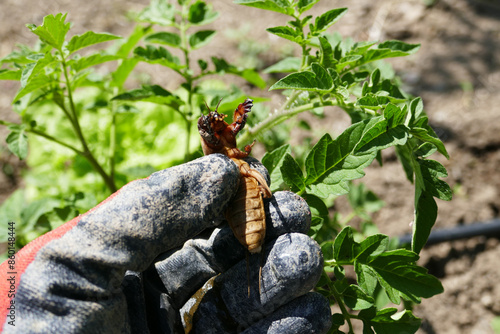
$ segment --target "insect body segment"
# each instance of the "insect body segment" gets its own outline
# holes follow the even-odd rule
[[[271,197],[271,192],[264,178],[257,170],[253,169],[242,159],[247,157],[251,151],[253,144],[246,146],[243,152],[236,147],[236,135],[245,125],[248,114],[251,110],[254,102],[250,99],[246,99],[243,103],[239,104],[234,113],[233,123],[229,124],[224,121],[226,115],[218,113],[217,109],[206,116],[201,116],[198,121],[198,126],[204,154],[221,153],[232,159],[240,169],[240,184],[235,198],[226,212],[225,216],[239,242],[251,253],[257,253],[261,251],[265,235],[265,217],[264,206],[262,197],[267,198]]]

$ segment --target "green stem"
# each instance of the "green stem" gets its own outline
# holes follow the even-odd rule
[[[246,130],[244,134],[239,138],[239,142],[245,144],[250,142],[252,138],[256,137],[263,132],[275,126],[300,113],[306,111],[320,107],[334,105],[334,103],[330,101],[325,101],[325,103],[315,102],[308,103],[295,108],[285,109],[291,105],[296,98],[300,93],[300,91],[295,91],[290,97],[286,103],[277,111],[273,113],[267,118],[263,121],[255,126]]]
[[[82,145],[83,149],[81,155],[88,160],[101,177],[111,192],[115,192],[117,189],[113,178],[108,175],[97,161],[91,152],[84,137],[79,123],[73,98],[71,85],[68,72],[67,65],[64,58],[62,60],[63,71],[66,83],[67,93],[68,91],[68,97],[70,104],[71,118],[73,127],[78,138]]]
[[[69,149],[80,155],[84,154],[83,153],[83,152],[79,150],[75,147],[69,144],[59,140],[58,139],[43,132],[35,129],[26,129],[26,132],[32,133],[39,136],[56,143]]]
[[[186,18],[187,18],[189,7],[190,1],[188,1],[182,5],[181,14],[181,19],[180,23],[178,27],[180,33],[181,41],[181,48],[183,52],[184,56],[185,69],[182,74],[182,75],[186,81],[186,87],[188,92],[187,103],[187,110],[183,113],[181,112],[186,122],[186,134],[185,147],[184,162],[187,162],[189,160],[190,152],[190,140],[192,124],[193,118],[192,120],[193,108],[192,102],[193,96],[193,78],[192,73],[190,67],[190,56],[189,58],[190,51],[189,42],[187,36],[187,31],[190,25]]]
[[[349,329],[349,334],[354,334],[353,327],[351,321],[351,315],[347,310],[343,301],[340,294],[331,280],[328,279],[328,286],[341,311],[342,315],[343,315],[348,325]],[[326,273],[323,268],[324,275],[325,274],[326,276]]]
[[[109,158],[110,172],[109,176],[113,181],[115,177],[115,163],[116,141],[116,113],[112,111],[112,119],[110,127],[110,135]]]

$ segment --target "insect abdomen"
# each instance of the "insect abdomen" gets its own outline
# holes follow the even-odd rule
[[[265,214],[263,201],[258,182],[254,179],[250,177],[241,177],[239,187],[235,198],[232,203],[231,207],[226,211],[226,217],[234,234],[241,244],[251,253],[260,253],[265,235]]]

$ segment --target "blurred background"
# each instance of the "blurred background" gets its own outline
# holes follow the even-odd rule
[[[406,91],[423,98],[425,109],[436,132],[445,143],[451,159],[435,156],[448,170],[449,176],[446,180],[455,192],[452,202],[438,201],[439,211],[436,225],[437,229],[488,221],[500,216],[500,67],[500,2],[496,0],[471,1],[463,0],[378,0],[337,1],[324,0],[316,7],[317,12],[336,7],[347,7],[349,11],[333,28],[343,36],[349,36],[356,41],[398,39],[408,43],[421,43],[421,48],[415,55],[388,60],[400,78]],[[494,333],[490,322],[500,314],[500,243],[496,237],[476,237],[465,240],[442,243],[423,249],[420,262],[442,281],[445,291],[415,307],[415,314],[425,321],[418,333]],[[148,0],[68,1],[3,0],[0,16],[0,59],[12,52],[18,43],[32,45],[36,38],[24,25],[30,22],[39,25],[47,14],[68,13],[68,19],[73,25],[70,34],[80,34],[88,30],[128,36],[134,28],[130,13],[139,11],[149,4]],[[287,43],[267,33],[264,28],[284,24],[287,18],[279,14],[239,6],[225,0],[210,1],[221,16],[211,26],[221,31],[207,48],[202,49],[203,57],[220,56],[242,66],[263,69],[283,58],[298,52]],[[64,185],[66,179],[73,177],[60,172],[68,165],[76,162],[67,161],[63,153],[32,146],[27,162],[21,161],[9,152],[5,140],[8,130],[0,125],[0,205],[17,190],[23,190],[33,197],[44,195],[39,189],[45,187],[49,193],[54,179]],[[413,194],[393,151],[384,154],[385,168],[369,167],[363,182],[387,204],[375,214],[373,219],[380,231],[393,237],[411,232],[410,224],[413,218]],[[182,154],[170,149],[166,153],[157,147],[174,147],[182,144],[174,139],[177,129],[167,129],[160,133],[150,146],[138,147],[136,160],[149,159],[138,169],[133,166],[121,166],[124,174],[141,177],[153,171],[182,161]],[[145,82],[161,85],[167,89],[177,87],[180,79],[166,69],[152,66],[139,67],[126,85],[131,89]],[[310,120],[310,133],[339,132],[350,123],[345,113],[332,109],[323,120]],[[14,81],[0,81],[0,119],[11,122],[20,120],[10,104],[19,87],[19,83]],[[282,102],[282,95],[247,86],[245,93],[269,98],[266,106],[272,110]],[[97,195],[85,194],[84,198],[90,206],[102,199]],[[56,155],[58,169],[41,165]],[[261,146],[254,149],[254,156],[261,158],[266,149]],[[80,176],[85,175],[86,163],[77,161],[81,166]],[[76,193],[79,185],[72,184],[67,193]],[[89,175],[82,183],[89,184],[96,181]],[[156,129],[144,129],[154,137]],[[223,81],[239,80],[228,76]],[[17,200],[11,205],[20,205],[22,199]],[[199,143],[193,138],[193,150]],[[344,210],[340,201],[337,210]],[[67,201],[82,199],[78,196]]]

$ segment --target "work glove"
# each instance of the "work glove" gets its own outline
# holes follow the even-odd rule
[[[223,216],[237,190],[240,174],[235,164],[224,155],[212,154],[185,164],[154,173],[149,178],[131,182],[95,208],[29,244],[16,254],[17,283],[15,298],[14,327],[10,322],[13,314],[7,308],[13,301],[2,299],[1,310],[6,315],[2,331],[9,333],[176,333],[187,330],[196,333],[323,333],[330,328],[330,308],[327,300],[318,293],[310,292],[320,278],[323,262],[319,245],[304,234],[310,226],[310,212],[304,200],[290,192],[278,192],[265,202],[267,233],[262,253],[250,255],[233,235]],[[266,169],[254,159],[249,159],[251,167],[268,176]],[[0,267],[3,276],[8,270],[5,261]],[[262,265],[262,276],[259,280],[259,269]]]

